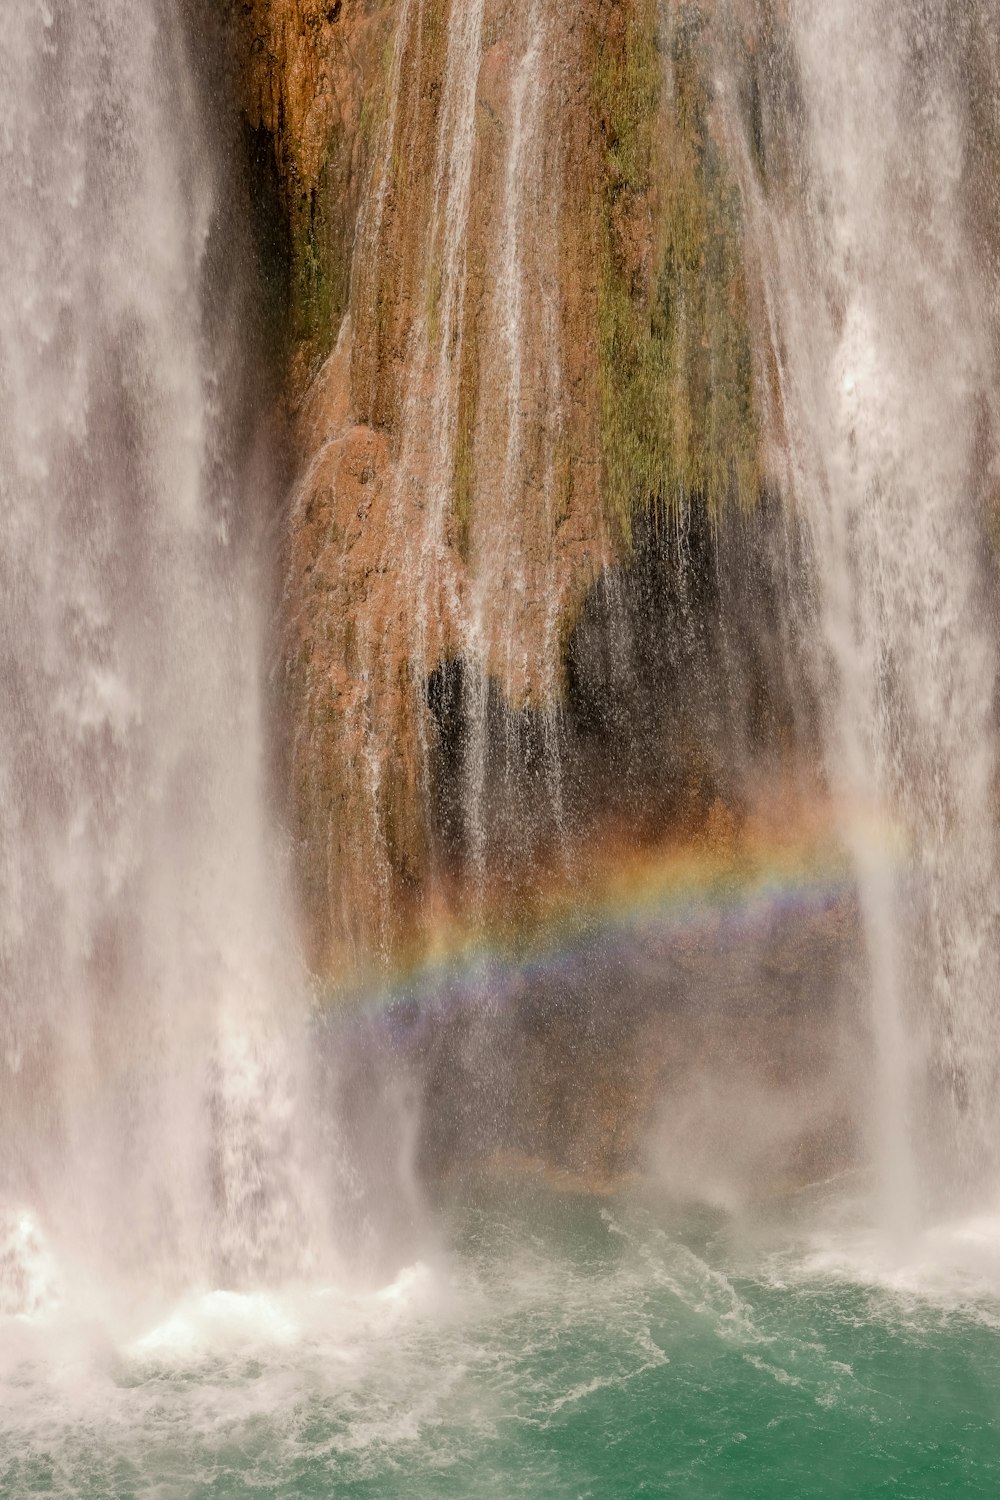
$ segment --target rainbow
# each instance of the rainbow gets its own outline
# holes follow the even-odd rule
[[[476,924],[446,915],[431,925],[421,941],[399,955],[390,972],[355,976],[349,984],[324,992],[320,1001],[346,1017],[381,1017],[404,1026],[431,1009],[435,1015],[459,1005],[498,1006],[533,982],[587,971],[633,948],[667,952],[710,938],[717,951],[745,942],[753,931],[784,917],[809,918],[845,910],[855,895],[854,871],[829,812],[784,829],[746,825],[737,836],[664,843],[642,849],[606,846],[592,859],[586,879],[565,869],[552,873],[535,900],[528,923],[500,919]],[[867,812],[852,819],[852,837],[861,836],[880,862],[895,869],[906,852],[898,828]]]

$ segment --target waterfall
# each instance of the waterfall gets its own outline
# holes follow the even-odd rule
[[[980,1194],[995,1187],[997,1170],[998,946],[996,806],[997,642],[987,504],[997,477],[996,273],[976,214],[996,219],[995,206],[976,198],[975,111],[995,110],[996,82],[973,98],[975,27],[985,51],[991,26],[982,7],[861,0],[796,0],[784,21],[776,12],[758,37],[750,115],[742,120],[742,187],[771,351],[760,384],[772,419],[777,471],[789,500],[789,525],[804,535],[811,584],[796,616],[821,704],[826,770],[856,874],[869,960],[874,1071],[871,1129],[882,1219],[898,1232],[913,1228],[943,1194]],[[736,89],[727,99],[736,120]]]
[[[282,1268],[306,1241],[292,1089],[296,967],[285,947],[280,875],[266,815],[259,649],[265,591],[256,553],[258,502],[241,483],[232,453],[235,321],[218,313],[218,182],[178,13],[151,0],[97,0],[87,5],[10,0],[0,38],[0,261],[0,665],[4,686],[0,773],[0,1211],[36,1225],[55,1251],[95,1276],[137,1272],[147,1287],[237,1280]]]

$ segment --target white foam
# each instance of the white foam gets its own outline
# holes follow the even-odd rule
[[[772,1284],[792,1287],[814,1281],[883,1293],[898,1307],[957,1313],[1000,1327],[1000,1212],[989,1212],[932,1225],[902,1239],[867,1225],[816,1229],[798,1249],[782,1252],[771,1266]]]
[[[371,1291],[360,1292],[333,1286],[293,1288],[283,1291],[236,1292],[229,1290],[213,1290],[183,1298],[163,1320],[125,1345],[122,1352],[126,1360],[154,1360],[170,1365],[227,1357],[239,1352],[292,1350],[304,1347],[321,1347],[349,1362],[347,1344],[364,1332],[374,1333],[436,1304],[437,1287],[431,1270],[421,1263],[403,1269],[390,1283]],[[343,1338],[344,1346],[337,1350],[336,1339]]]
[[[30,1210],[22,1207],[0,1214],[0,1314],[25,1318],[49,1316],[59,1305],[58,1277],[55,1262],[36,1217]]]

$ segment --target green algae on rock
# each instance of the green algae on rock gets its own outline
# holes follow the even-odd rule
[[[713,105],[708,16],[697,4],[671,4],[664,16],[655,0],[633,0],[615,10],[596,63],[595,92],[600,105],[606,154],[600,299],[601,412],[607,507],[622,535],[629,537],[636,507],[682,508],[701,503],[716,520],[729,501],[752,505],[760,490],[759,446],[738,188],[727,164]]]
[[[473,870],[499,858],[516,889],[565,832],[565,795],[585,775],[592,784],[595,828],[603,815],[593,747],[571,746],[570,678],[580,678],[580,653],[625,628],[601,580],[629,589],[638,530],[717,524],[726,505],[750,508],[761,486],[738,197],[710,81],[716,20],[707,7],[634,0],[514,5],[496,0],[345,1],[334,13],[310,0],[254,0],[232,23],[248,124],[271,139],[289,236],[289,403],[295,412],[300,480],[288,540],[284,597],[291,796],[307,951],[324,974],[348,955],[389,954],[422,913],[456,859]],[[672,629],[674,603],[661,603],[654,629]]]

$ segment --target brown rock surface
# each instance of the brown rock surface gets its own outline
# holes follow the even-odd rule
[[[715,164],[707,84],[664,87],[662,63],[677,37],[698,36],[707,7],[673,3],[666,33],[652,0],[278,0],[249,0],[229,12],[248,126],[271,141],[290,238],[292,328],[288,380],[300,467],[290,525],[285,600],[294,818],[308,952],[316,970],[329,976],[426,928],[444,874],[433,787],[443,722],[432,710],[427,683],[449,662],[464,661],[463,827],[469,880],[481,876],[488,838],[484,780],[494,690],[517,721],[534,716],[552,740],[565,691],[566,645],[583,604],[631,531],[620,504],[674,506],[684,483],[741,491],[757,483],[753,423],[717,450],[715,431],[744,399],[743,287],[732,251],[731,194]],[[658,299],[671,277],[705,276],[705,254],[721,257],[718,296],[700,301],[681,342],[668,343]],[[700,79],[705,57],[682,41],[679,65]]]

